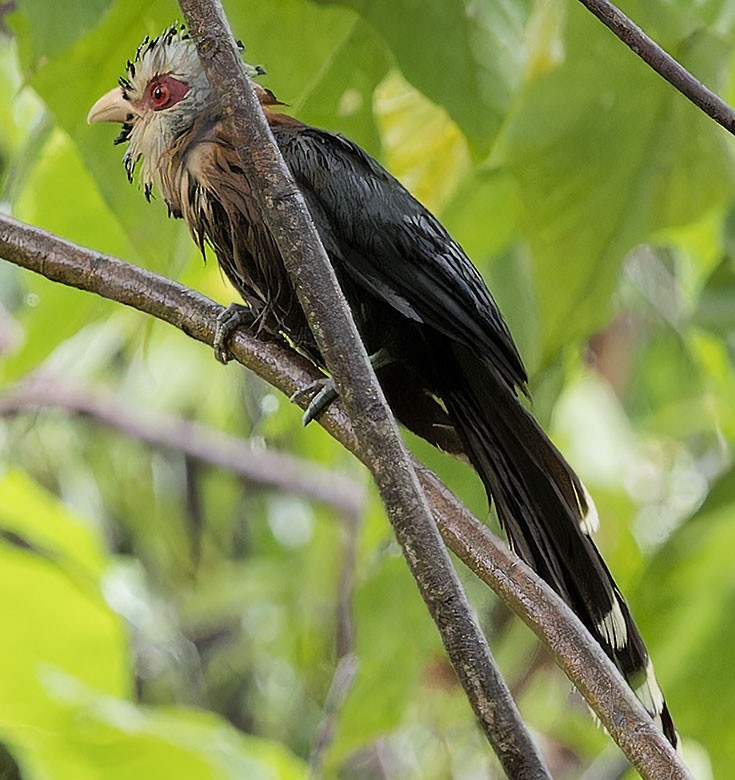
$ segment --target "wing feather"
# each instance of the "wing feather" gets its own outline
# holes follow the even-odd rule
[[[484,355],[488,363],[508,384],[525,388],[526,372],[503,317],[480,275],[459,245],[444,228],[399,182],[354,144],[342,136],[313,128],[289,124],[274,128],[276,138],[319,227],[320,215],[332,215],[328,226],[319,232],[328,240],[327,251],[335,262],[343,261],[343,270],[361,285],[409,318],[423,323]]]

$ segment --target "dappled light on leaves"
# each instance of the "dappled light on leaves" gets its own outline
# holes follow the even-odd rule
[[[341,484],[368,485],[363,471],[318,426],[300,427],[300,412],[248,372],[215,364],[208,349],[135,312],[0,263],[0,603],[4,604],[0,739],[27,777],[302,778],[320,728],[332,732],[320,760],[327,777],[467,779],[495,771],[457,686],[436,681],[438,643],[396,550],[375,493],[358,494],[359,522],[333,504],[268,486],[131,434],[116,403],[174,418],[183,442],[191,421],[318,465]],[[731,626],[735,336],[732,141],[632,56],[582,8],[555,0],[430,3],[420,19],[411,18],[412,3],[286,1],[225,5],[236,34],[246,39],[246,58],[269,72],[262,80],[300,119],[354,137],[427,201],[476,263],[497,298],[528,366],[533,409],[590,489],[602,520],[598,543],[633,607],[698,777],[726,776],[735,759],[728,631]],[[89,105],[115,81],[143,34],[156,34],[180,14],[175,2],[100,0],[77,7],[38,0],[3,18],[13,37],[0,33],[0,209],[75,241],[157,270],[226,303],[235,297],[212,259],[205,266],[182,225],[124,181],[119,149],[84,124]],[[467,576],[468,589],[522,710],[559,778],[576,777],[608,744],[553,665],[535,662],[537,643],[518,621],[498,619],[497,599]],[[636,3],[625,10],[722,95],[731,94],[735,3]],[[22,382],[37,376],[107,404],[105,419],[58,404],[24,409]],[[487,514],[481,487],[468,468],[410,439],[413,448],[484,518]],[[331,700],[339,634],[357,655],[355,675]]]

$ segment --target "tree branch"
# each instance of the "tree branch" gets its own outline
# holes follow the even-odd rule
[[[281,492],[296,494],[331,507],[350,516],[360,516],[364,505],[364,488],[357,480],[318,466],[308,460],[272,450],[254,449],[245,440],[163,412],[131,407],[121,398],[65,386],[57,376],[47,377],[43,376],[18,384],[0,396],[0,417],[47,408],[60,408],[72,414],[88,416],[131,437],[151,445],[178,451],[200,462],[225,469],[247,481]]]
[[[17,5],[16,0],[7,0],[4,2],[0,2],[0,33],[7,35],[11,34],[6,24],[5,17],[16,9]]]
[[[446,545],[532,629],[547,648],[645,780],[691,780],[690,774],[605,654],[562,600],[457,500],[432,472],[419,466],[418,473]],[[55,281],[122,303],[170,324],[199,341],[212,346],[216,319],[224,308],[200,294],[173,281],[105,255],[78,246],[40,230],[0,215],[0,257]],[[279,341],[256,338],[239,328],[228,345],[235,359],[288,396],[311,383],[319,375],[313,365]],[[359,458],[363,457],[341,404],[335,403],[319,418],[319,424]]]
[[[303,198],[275,142],[254,91],[245,76],[240,55],[219,0],[179,0],[179,4],[197,48],[211,88],[222,111],[229,141],[234,145],[256,202],[261,205],[261,216],[278,247],[310,327],[356,433],[364,461],[372,473],[395,534],[421,594],[440,633],[449,658],[484,731],[508,775],[519,778],[545,778],[549,776],[492,657],[435,524],[405,444],[373,370],[347,304]]]
[[[663,78],[730,133],[735,135],[735,110],[696,78],[647,35],[629,18],[614,5],[607,0],[579,0],[583,5],[601,21],[625,44]]]

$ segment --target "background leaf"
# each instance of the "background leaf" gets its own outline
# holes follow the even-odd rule
[[[0,683],[0,774],[18,767],[23,778],[150,777],[300,777],[314,751],[328,778],[466,778],[499,776],[400,558],[376,495],[369,489],[358,520],[292,494],[282,495],[129,435],[124,414],[172,416],[186,438],[189,420],[241,437],[252,447],[286,451],[366,486],[366,474],[315,425],[302,430],[299,411],[254,376],[214,364],[209,350],[138,314],[0,264],[0,601],[4,630]],[[276,0],[259,4],[225,4],[248,61],[266,66],[263,82],[301,119],[349,135],[375,155],[442,219],[481,270],[501,306],[529,369],[534,411],[590,488],[603,521],[597,540],[638,619],[698,780],[728,776],[735,754],[728,704],[735,696],[729,651],[735,419],[732,142],[645,66],[577,3],[566,0],[467,0],[408,2]],[[110,0],[71,4],[29,0],[1,19],[11,32],[0,32],[0,208],[68,238],[163,272],[227,304],[234,297],[212,259],[204,265],[184,226],[126,182],[112,127],[85,125],[90,105],[114,85],[144,35],[156,35],[181,15],[176,3]],[[532,636],[465,572],[474,608],[555,777],[579,778],[609,744]],[[732,98],[735,0],[627,0],[624,10],[709,86]],[[482,517],[495,524],[472,470],[408,436],[411,447]],[[359,673],[335,710],[330,692],[341,652],[354,651]],[[107,422],[68,411],[69,395],[103,404]],[[48,397],[45,408],[22,412],[18,400],[40,385]]]

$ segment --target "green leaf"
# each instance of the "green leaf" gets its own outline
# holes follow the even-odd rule
[[[455,194],[443,215],[443,220],[454,236],[458,238],[468,255],[482,273],[507,322],[530,375],[534,373],[540,359],[537,307],[532,260],[529,251],[519,242],[522,211],[518,183],[508,170],[481,168],[466,178]]]
[[[143,777],[175,777],[179,780],[239,780],[245,778],[256,780],[299,780],[305,777],[304,765],[277,743],[242,735],[221,719],[208,713],[182,709],[138,707],[123,700],[102,696],[73,679],[57,673],[51,673],[46,677],[51,699],[56,699],[66,716],[57,729],[29,734],[24,741],[31,747],[21,753],[35,778],[90,780],[104,776],[112,780],[132,780]]]
[[[293,105],[293,114],[304,122],[343,133],[375,155],[379,154],[381,147],[381,139],[373,117],[373,93],[388,71],[390,59],[381,40],[367,24],[357,19],[346,37],[334,46],[328,57],[328,67],[322,70]]]
[[[85,0],[85,2],[61,3],[50,3],[45,0],[26,0],[8,20],[20,38],[26,42],[26,66],[31,70],[36,70],[44,58],[57,56],[73,45],[81,35],[93,29],[111,4],[112,0]]]
[[[28,173],[18,194],[14,210],[17,218],[82,244],[119,256],[130,256],[135,253],[119,223],[100,200],[99,191],[66,135],[56,129],[50,136],[39,159]],[[25,297],[24,304],[16,313],[24,329],[25,338],[22,350],[2,361],[2,376],[7,381],[14,379],[40,363],[60,344],[91,321],[109,311],[112,306],[104,300],[52,282],[38,275],[28,274],[24,276]],[[68,197],[70,182],[73,182],[74,198]]]
[[[355,593],[355,618],[357,642],[355,651],[359,666],[355,682],[339,718],[336,736],[329,753],[329,761],[339,763],[348,754],[381,734],[395,729],[418,694],[422,673],[432,653],[441,652],[439,638],[405,563],[399,556],[382,558],[379,567]]]
[[[478,149],[488,150],[522,83],[524,64],[524,26],[528,12],[527,3],[514,0],[497,0],[479,3],[466,0],[427,0],[418,5],[410,0],[343,0],[374,26],[385,39],[405,77],[428,97],[443,106]]]
[[[65,719],[62,711],[48,702],[45,676],[50,669],[60,670],[106,694],[125,695],[130,689],[126,636],[120,620],[105,603],[101,595],[101,575],[106,562],[96,535],[54,499],[18,471],[3,477],[0,486],[0,623],[14,628],[5,633],[0,649],[0,729],[20,737],[30,729],[55,729]]]
[[[279,744],[241,735],[215,715],[192,710],[140,708],[122,698],[130,693],[127,642],[120,620],[101,599],[101,577],[107,562],[93,532],[18,471],[0,481],[0,621],[14,629],[5,633],[0,652],[0,739],[10,746],[28,778],[111,778],[168,777],[220,780],[248,777],[278,780],[304,777],[303,765]]]
[[[434,104],[405,81],[397,71],[393,71],[379,86],[375,94],[375,108],[384,145],[383,163],[419,201],[432,211],[438,212],[451,198],[470,168],[470,157],[465,137],[443,108]]]
[[[735,641],[735,625],[732,620],[732,605],[735,598],[735,570],[732,565],[732,551],[735,547],[735,526],[732,521],[735,504],[735,468],[730,468],[717,480],[702,508],[671,537],[651,561],[642,579],[635,606],[656,664],[657,674],[666,694],[674,717],[684,735],[696,738],[708,746],[713,764],[714,776],[726,776],[735,761],[735,734],[731,727],[730,703],[735,695],[735,681],[732,674],[732,648]]]
[[[541,352],[544,363],[551,362],[568,341],[589,335],[609,317],[611,296],[626,252],[658,230],[696,220],[723,195],[723,170],[731,170],[732,159],[715,127],[636,58],[619,49],[622,45],[581,8],[571,8],[567,58],[563,65],[531,84],[507,131],[503,156],[518,181],[523,211],[522,228],[532,250],[540,322]]]
[[[43,491],[21,472],[16,471],[5,475],[0,482],[0,527],[4,533],[10,532],[47,551],[48,555],[59,561],[64,560],[74,567],[81,567],[87,576],[99,580],[106,565],[106,560],[99,540],[90,528],[53,497]]]
[[[186,232],[182,225],[166,218],[166,210],[162,203],[149,206],[137,188],[128,185],[121,162],[122,152],[111,144],[118,131],[107,125],[89,127],[85,122],[88,109],[99,96],[116,85],[125,65],[146,33],[157,34],[177,17],[178,7],[172,2],[160,2],[153,6],[140,0],[119,1],[112,4],[98,26],[80,37],[61,54],[45,57],[41,66],[32,74],[31,84],[46,103],[59,125],[77,147],[77,153],[92,175],[109,215],[118,220],[136,254],[123,255],[124,259],[142,262],[157,268],[170,267],[180,254],[181,238]],[[84,218],[93,223],[100,219],[104,206],[100,205],[88,212],[80,210],[79,218]],[[67,90],[58,88],[60,84],[76,84],[75,99],[70,101]],[[186,257],[191,258],[194,252],[188,251]],[[75,180],[69,176],[67,184]]]

